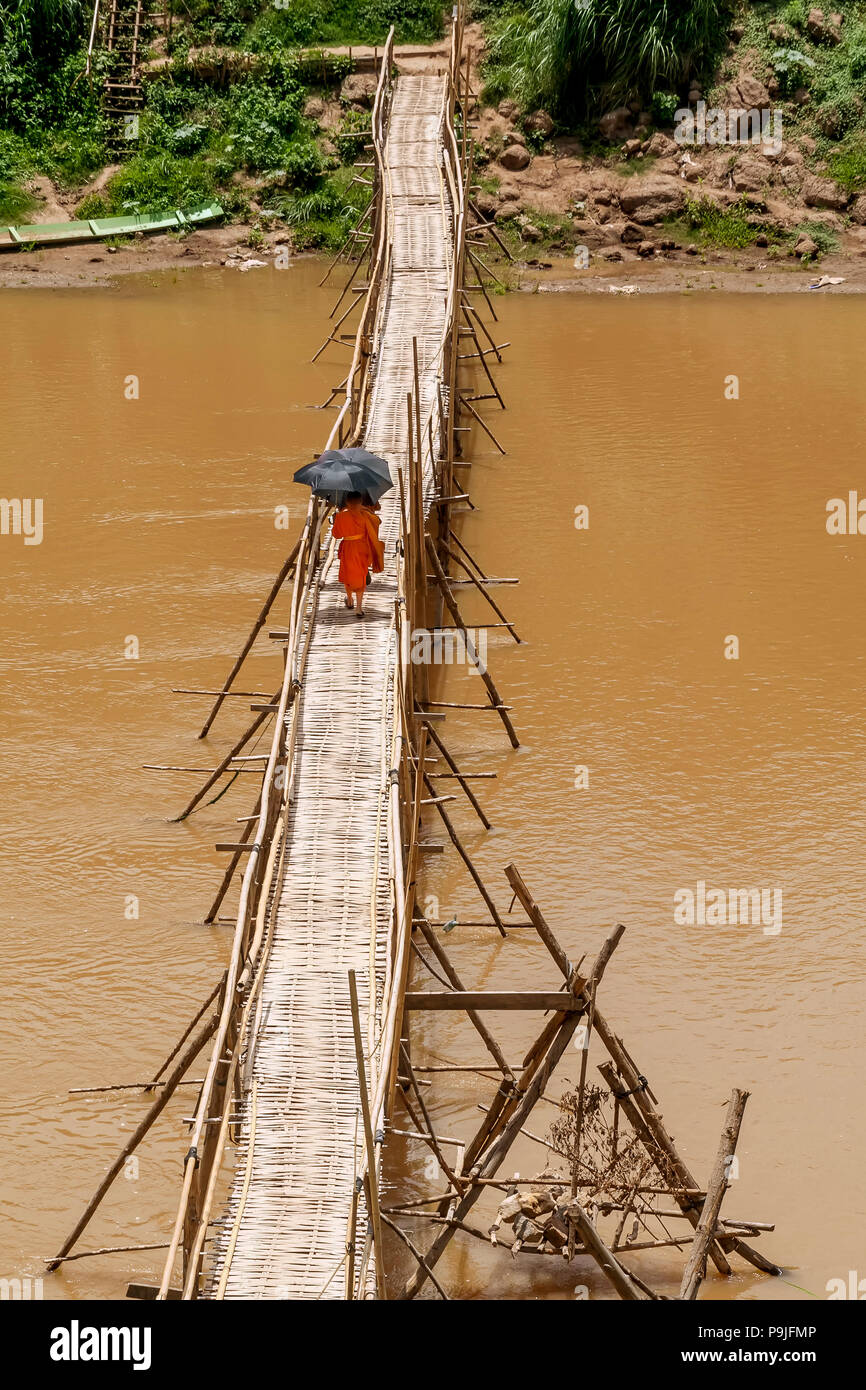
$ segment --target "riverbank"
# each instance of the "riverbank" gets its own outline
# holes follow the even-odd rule
[[[552,293],[685,293],[710,290],[726,293],[795,293],[807,290],[824,276],[842,281],[814,291],[823,295],[866,293],[866,254],[844,251],[824,257],[819,267],[803,265],[794,257],[768,261],[754,247],[750,252],[728,253],[717,251],[702,255],[666,251],[651,259],[635,259],[626,264],[594,259],[586,269],[576,268],[573,257],[553,254],[509,262],[503,256],[484,258],[503,285],[488,277],[489,290]],[[265,274],[268,268],[283,267],[302,256],[320,258],[323,270],[329,261],[324,256],[292,249],[286,232],[266,233],[264,244],[251,250],[248,241],[250,228],[240,223],[199,229],[190,233],[135,237],[121,244],[92,243],[7,252],[0,256],[0,290],[34,287],[55,289],[108,287],[120,277],[224,266],[239,273]]]

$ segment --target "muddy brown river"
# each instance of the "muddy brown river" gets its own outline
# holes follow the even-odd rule
[[[491,629],[486,656],[524,745],[513,753],[495,714],[449,714],[447,740],[467,769],[499,774],[476,785],[494,828],[486,835],[462,805],[453,817],[503,910],[510,904],[502,867],[513,859],[572,958],[593,955],[615,922],[627,928],[602,985],[600,1004],[651,1082],[667,1125],[699,1181],[707,1180],[732,1086],[750,1091],[726,1215],[776,1224],[757,1244],[786,1271],[772,1280],[739,1263],[732,1280],[707,1279],[702,1298],[826,1299],[828,1280],[863,1276],[862,1086],[866,792],[863,723],[866,536],[827,534],[826,502],[863,489],[862,386],[866,369],[866,308],[859,296],[675,294],[626,298],[543,293],[496,299],[499,339],[512,343],[497,377],[509,410],[484,413],[509,452],[503,457],[479,434],[466,473],[476,510],[460,518],[460,533],[488,574],[521,579],[493,591],[526,644]],[[0,363],[4,497],[42,501],[42,539],[2,534],[2,920],[5,986],[0,1036],[2,1103],[0,1277],[38,1277],[147,1103],[135,1091],[69,1095],[70,1089],[144,1080],[155,1071],[215,981],[229,946],[229,927],[200,925],[226,863],[214,843],[234,838],[255,797],[252,775],[185,824],[170,823],[203,774],[144,771],[143,764],[211,768],[248,715],[249,699],[235,699],[206,742],[196,741],[208,698],[171,691],[219,686],[305,511],[290,474],[324,444],[332,414],[315,410],[346,371],[336,348],[311,365],[334,296],[317,288],[321,266],[302,259],[283,272],[187,271],[95,289],[5,292]],[[160,1244],[175,1214],[192,1086],[177,1098],[93,1222],[83,1246]],[[598,1299],[610,1292],[588,1265],[508,1255],[461,1236],[439,1267],[449,1287],[466,1298],[571,1298],[580,1282]],[[467,986],[555,989],[555,965],[527,934],[456,925],[446,942]],[[80,1260],[43,1279],[46,1299],[109,1299],[161,1269],[159,1250]],[[465,1140],[475,1129],[494,1084],[468,1072],[424,1073],[442,1135]],[[479,1038],[455,1014],[414,1015],[414,1057],[419,1066],[473,1066],[485,1056]],[[429,856],[422,899],[441,922],[487,915],[454,856]],[[429,1193],[423,1145],[391,1141],[390,1200]],[[488,1016],[511,1062],[518,1062],[540,1022],[514,1013]],[[665,1249],[633,1260],[661,1292],[676,1293],[685,1256]],[[247,667],[240,689],[268,693],[280,683],[280,656],[264,649]],[[718,905],[731,889],[764,890],[763,918],[732,923]],[[443,678],[441,700],[478,702],[481,681],[456,665]],[[540,1173],[547,1151],[526,1137],[509,1154],[507,1172]],[[575,1084],[581,1056],[571,1048],[549,1092]],[[529,1127],[542,1140],[557,1110],[541,1103]],[[468,622],[495,620],[476,595],[464,602]]]

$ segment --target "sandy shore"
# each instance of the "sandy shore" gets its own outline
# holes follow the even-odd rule
[[[512,287],[527,292],[612,293],[633,285],[632,293],[688,292],[713,290],[744,293],[786,293],[806,291],[821,276],[841,277],[843,283],[824,287],[815,294],[866,292],[866,258],[860,250],[825,256],[818,266],[804,268],[793,256],[764,261],[759,250],[744,252],[709,252],[705,258],[680,252],[647,260],[631,259],[621,264],[595,260],[587,270],[575,269],[569,257],[549,257],[512,264],[498,262],[494,267]],[[112,250],[100,243],[50,247],[28,252],[8,251],[0,254],[0,288],[85,288],[111,285],[119,276],[226,265],[240,272],[245,262],[258,261],[271,265],[279,254],[298,255],[279,242],[279,232],[270,237],[266,246],[252,251],[245,243],[249,228],[236,224],[201,229],[180,237],[175,234],[136,238]]]

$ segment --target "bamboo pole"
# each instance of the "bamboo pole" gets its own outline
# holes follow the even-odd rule
[[[446,542],[443,542],[445,551],[466,573],[473,584],[490,606],[502,620],[502,624],[508,631],[517,644],[522,644],[513,624],[506,619],[505,614],[490,594],[488,589],[473,573],[468,564],[457,555]],[[488,577],[482,574],[482,578],[486,579]],[[448,532],[453,536],[454,532]]]
[[[436,798],[435,805],[438,813],[452,842],[465,865],[482,898],[490,911],[494,922],[500,934],[504,938],[506,933],[497,908],[494,902],[455,829],[451,820],[440,801]],[[435,792],[426,774],[424,774],[424,784],[429,793],[435,797]]]
[[[175,1046],[153,1076],[150,1085],[155,1086],[165,1070],[174,1058],[209,1006],[219,994],[225,982],[225,971],[213,989],[199,1009]]]
[[[591,1255],[623,1300],[638,1301],[647,1298],[600,1237],[593,1224],[578,1201],[574,1200],[570,1204],[568,1210],[569,1219],[573,1222],[579,1233],[586,1252]]]
[[[243,848],[238,848],[234,852],[212,904],[204,920],[205,924],[211,924],[215,919],[238,866],[245,852]],[[240,845],[244,847],[248,844],[256,825],[261,802],[260,793],[254,808],[254,818],[247,823],[241,836]]]
[[[205,738],[221,706],[256,639],[280,590],[294,568],[301,543],[299,539],[279,571],[249,635],[226,680],[198,736],[200,739]]]
[[[691,1251],[683,1275],[680,1290],[680,1298],[687,1301],[695,1299],[701,1282],[705,1274],[709,1248],[715,1238],[722,1201],[727,1190],[730,1161],[736,1148],[745,1107],[750,1093],[735,1088],[732,1093],[713,1170],[707,1185],[707,1191],[697,1226]]]
[[[482,350],[480,341],[466,305],[463,305],[463,313],[471,332],[477,351],[478,358],[481,366],[486,375],[495,396],[503,410],[506,408],[504,400],[497,386],[494,378],[486,361],[486,356]]]
[[[463,1196],[454,1211],[454,1218],[461,1221],[485,1190],[475,1179],[493,1177],[519,1134],[526,1118],[545,1089],[555,1067],[569,1043],[583,1013],[577,1010],[564,1016],[543,1058],[537,1065],[523,1093],[511,1108],[499,1134],[486,1149],[484,1157],[470,1169],[474,1184]],[[625,929],[619,925],[605,942],[596,960],[588,984],[600,983],[607,965]],[[448,1227],[437,1237],[426,1256],[426,1269],[432,1268],[450,1241],[454,1230]],[[407,1282],[400,1296],[402,1300],[413,1299],[424,1283],[424,1273],[420,1272]],[[585,988],[579,991],[586,1007],[589,1002]],[[464,1167],[469,1162],[470,1145]],[[525,1084],[523,1076],[517,1086]]]
[[[516,749],[520,746],[519,740],[502,702],[497,689],[488,671],[481,669],[477,652],[460,613],[449,582],[442,568],[432,540],[428,534],[426,538],[427,549],[438,582],[450,614],[456,626],[462,631],[469,661],[475,666],[491,698],[491,703],[500,715],[512,745]]]
[[[219,1022],[219,1012],[215,1012],[203,1029],[187,1047],[157,1097],[106,1173],[78,1222],[53,1259],[47,1262],[47,1269],[52,1272],[69,1253],[86,1227],[129,1156],[133,1153],[167,1104],[178,1084],[199,1052],[216,1030]]]
[[[174,818],[174,823],[180,822],[187,818],[219,778],[226,770],[233,759],[249,741],[265,721],[275,710],[261,711],[255,718],[204,784],[188,804],[184,811],[178,816]]]
[[[467,1014],[502,1075],[510,1082],[514,1082],[514,1075],[498,1044],[484,1023],[480,1015],[476,1010],[468,1009]],[[418,923],[425,939],[433,952],[454,989],[463,992],[465,988],[447,953],[426,920],[422,918]]]
[[[507,452],[500,443],[493,432],[481,416],[475,409],[468,396],[459,396],[459,404],[466,407],[472,416],[482,428],[494,444],[500,454],[504,456]]]
[[[381,1231],[381,1218],[378,1197],[377,1166],[368,1095],[355,970],[348,970],[348,977],[353,1029],[367,1161],[366,1179],[375,1246],[375,1265],[377,1292],[380,1300],[387,1299],[384,1272],[384,1256]]]

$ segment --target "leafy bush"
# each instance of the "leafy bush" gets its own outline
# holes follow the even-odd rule
[[[788,95],[801,86],[806,86],[809,78],[815,67],[816,60],[794,48],[779,48],[773,53],[771,61],[783,95]]]
[[[190,123],[177,127],[168,133],[169,148],[176,153],[187,155],[197,152],[203,146],[208,134],[208,127],[202,123]]]
[[[317,146],[312,141],[305,141],[289,146],[285,154],[284,165],[288,182],[294,188],[308,190],[314,187],[321,177],[323,171],[322,156]]]
[[[807,221],[798,225],[788,237],[792,247],[800,235],[805,234],[811,238],[817,246],[819,255],[826,254],[835,250],[838,245],[838,238],[832,229],[820,221]]]
[[[245,168],[265,170],[276,168],[286,164],[286,143],[299,126],[303,89],[299,87],[288,93],[274,92],[259,83],[240,83],[231,90],[226,118],[230,142],[227,148]]]
[[[216,195],[216,185],[212,167],[202,158],[178,159],[165,153],[153,155],[138,154],[126,163],[107,185],[105,192],[109,211],[116,214],[166,211],[211,201]]]
[[[673,124],[677,110],[680,109],[681,103],[679,98],[675,93],[655,91],[652,96],[650,108],[653,119],[657,125],[668,125]]]
[[[744,197],[728,208],[722,208],[705,195],[687,202],[685,212],[686,223],[694,230],[699,232],[703,240],[713,245],[740,249],[753,244],[761,229],[749,222],[749,209]]]
[[[829,160],[830,173],[837,183],[849,192],[853,193],[866,188],[866,146],[861,139],[857,143],[833,153]]]

